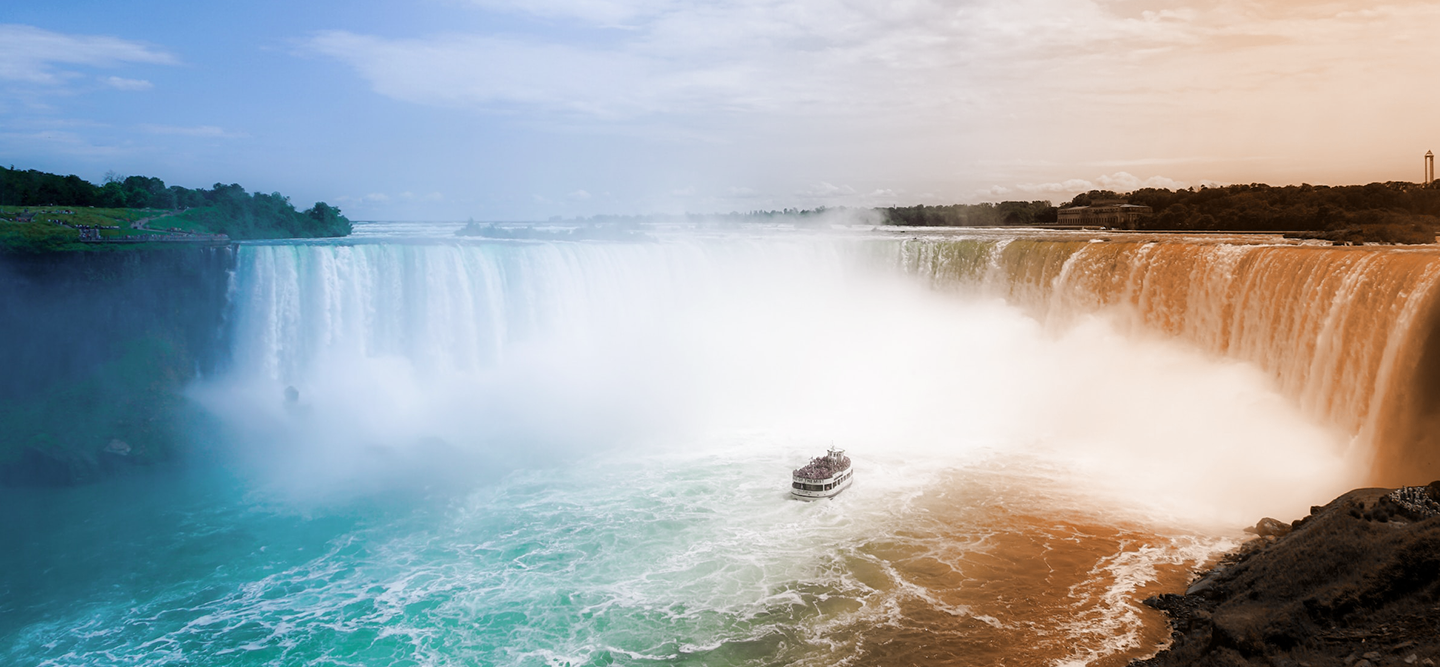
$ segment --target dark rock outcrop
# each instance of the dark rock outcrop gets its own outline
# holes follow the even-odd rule
[[[1425,487],[1353,490],[1291,524],[1288,532],[1264,521],[1255,529],[1263,535],[1246,543],[1193,583],[1183,595],[1165,594],[1145,602],[1171,617],[1173,645],[1150,659],[1131,664],[1156,667],[1179,665],[1320,665],[1431,665],[1440,660],[1440,513],[1440,481]]]
[[[1277,537],[1285,535],[1293,529],[1291,525],[1269,517],[1261,519],[1254,527],[1246,528],[1246,531],[1264,537]]]
[[[28,447],[23,449],[18,458],[0,464],[0,484],[11,486],[68,486],[96,481],[137,465],[152,462],[147,459],[132,457],[128,451],[121,453],[104,448],[98,452],[81,449],[58,449],[42,450]]]

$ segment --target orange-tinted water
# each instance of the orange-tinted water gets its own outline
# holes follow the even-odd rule
[[[900,665],[1123,665],[1133,658],[1148,656],[1165,642],[1170,632],[1163,616],[1141,604],[1146,597],[1183,588],[1195,569],[1235,541],[1176,528],[1166,529],[1100,504],[1087,507],[1084,493],[1055,486],[1045,475],[1019,471],[1014,461],[960,469],[930,484],[888,531],[843,550],[831,566],[844,594],[828,601],[832,609],[821,608],[811,646],[831,648],[807,656],[805,664]]]

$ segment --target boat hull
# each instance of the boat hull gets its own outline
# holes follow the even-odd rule
[[[836,477],[818,480],[795,477],[792,482],[791,497],[795,499],[806,501],[812,501],[835,497],[853,484],[853,474],[852,470],[848,470]]]

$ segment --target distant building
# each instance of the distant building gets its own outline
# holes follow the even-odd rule
[[[1122,204],[1102,204],[1096,205],[1062,208],[1058,210],[1058,225],[1069,225],[1098,226],[1120,229],[1136,229],[1138,220],[1152,213],[1151,207],[1142,205]]]

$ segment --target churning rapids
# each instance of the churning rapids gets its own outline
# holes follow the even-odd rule
[[[865,233],[672,234],[626,242],[424,241],[377,228],[354,242],[242,245],[233,279],[229,369],[193,382],[190,399],[214,417],[193,435],[215,454],[182,473],[163,470],[65,490],[5,490],[3,498],[24,534],[9,553],[0,608],[0,662],[19,665],[663,665],[1118,664],[1154,652],[1169,632],[1140,599],[1183,586],[1191,570],[1242,539],[1238,529],[1265,514],[1287,519],[1366,480],[1424,482],[1437,475],[1430,424],[1440,354],[1430,337],[1440,257],[1433,249],[1319,248],[1256,240],[987,236],[913,238]],[[854,457],[858,482],[833,502],[787,502],[789,471],[832,443]]]

